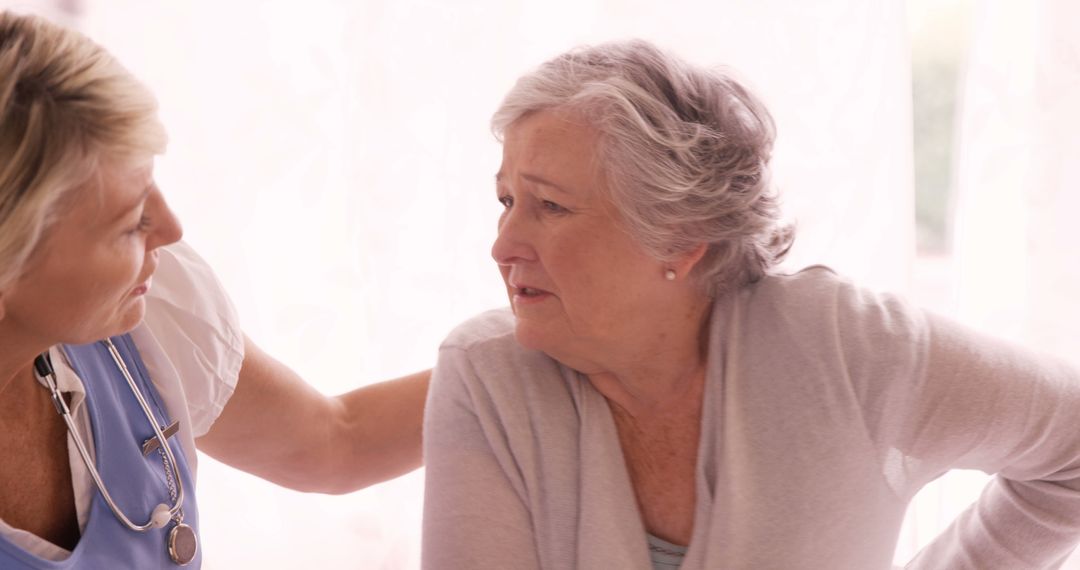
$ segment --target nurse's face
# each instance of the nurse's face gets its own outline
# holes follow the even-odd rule
[[[151,286],[151,277],[157,265],[157,248],[180,240],[183,231],[154,182],[152,158],[133,164],[107,164],[87,183],[73,192],[59,217],[28,261],[23,273],[3,294],[5,327],[15,327],[21,334],[45,344],[90,342],[132,330],[142,320],[145,309],[144,295]]]

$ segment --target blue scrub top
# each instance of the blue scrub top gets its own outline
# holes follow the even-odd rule
[[[155,506],[162,503],[173,505],[161,454],[156,451],[144,457],[141,450],[142,442],[154,436],[153,429],[105,344],[98,342],[86,345],[64,345],[63,350],[84,385],[96,457],[96,467],[114,501],[131,521],[138,525],[146,522]],[[0,537],[0,569],[115,569],[119,568],[162,569],[179,568],[168,556],[167,540],[174,523],[143,532],[131,531],[114,516],[99,491],[95,491],[84,533],[70,557],[62,561],[49,561],[26,552]],[[163,429],[171,421],[130,336],[124,335],[111,338],[136,383]],[[179,443],[170,438],[169,443],[175,457],[184,486],[183,521],[198,533],[198,511],[194,494],[194,484],[186,457]],[[186,568],[201,568],[201,550]]]

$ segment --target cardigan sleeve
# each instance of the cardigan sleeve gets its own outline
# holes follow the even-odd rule
[[[524,499],[521,478],[510,453],[506,433],[465,349],[443,345],[434,371],[427,403],[424,430],[424,456],[426,467],[422,554],[422,569],[427,570],[457,569],[496,570],[511,568],[518,570],[540,569],[531,519]]]
[[[1080,378],[1074,368],[1058,360],[979,333],[944,318],[921,311],[892,296],[869,293],[843,283],[837,289],[836,319],[846,370],[862,401],[870,437],[878,442],[884,474],[900,497],[909,498],[923,485],[951,469],[975,469],[996,475],[978,500],[905,567],[912,570],[1005,570],[1059,568],[1080,538]]]
[[[974,332],[944,319],[930,316],[925,376],[914,388],[903,448],[933,474],[949,468],[977,469],[996,475],[976,502],[963,513],[906,567],[913,569],[947,568],[972,570],[1059,568],[1080,539],[1080,378],[1072,367],[1047,355],[1037,355],[1016,346]]]

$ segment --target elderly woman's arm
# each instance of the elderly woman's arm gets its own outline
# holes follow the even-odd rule
[[[900,499],[908,499],[927,483],[950,469],[976,469],[997,475],[981,498],[906,567],[910,569],[990,570],[1057,568],[1080,538],[1080,377],[1073,368],[1046,355],[1037,355],[910,306],[895,297],[866,292],[844,283],[835,292],[835,323],[846,374],[861,401],[865,423],[871,439],[876,442],[884,476]]]
[[[530,515],[523,500],[521,480],[515,476],[514,462],[499,424],[476,414],[477,401],[486,397],[475,381],[475,372],[463,350],[444,347],[433,375],[424,425],[424,457],[426,464],[426,483],[424,509],[422,567],[426,570],[467,568],[476,570],[539,569],[539,565]]]
[[[899,443],[906,454],[922,464],[918,470],[931,476],[948,468],[978,469],[997,475],[978,500],[906,567],[913,569],[975,569],[1058,568],[1080,540],[1080,378],[1072,367],[1046,356],[1037,356],[1004,342],[989,338],[939,318],[929,317],[925,380],[913,389],[904,436]]]

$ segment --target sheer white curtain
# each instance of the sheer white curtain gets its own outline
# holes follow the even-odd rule
[[[636,36],[649,39],[698,63],[730,65],[763,96],[779,123],[775,173],[800,232],[788,266],[825,262],[870,287],[910,293],[914,251],[909,53],[903,0],[752,1],[647,3],[629,0],[553,0],[544,3],[467,0],[444,4],[416,0],[211,2],[207,0],[92,0],[82,3],[81,27],[115,53],[157,92],[172,143],[158,166],[158,180],[186,226],[186,238],[212,263],[239,307],[245,329],[255,340],[323,391],[332,393],[433,365],[438,342],[456,323],[481,310],[506,304],[489,251],[498,210],[492,182],[501,151],[487,129],[488,118],[517,75],[575,44]],[[418,567],[422,472],[346,497],[322,497],[286,491],[202,458],[199,478],[206,568],[291,567],[403,569]],[[902,561],[941,525],[939,510],[916,510],[924,524],[906,528],[897,556]]]
[[[1080,306],[1073,297],[1080,287],[1077,245],[1080,230],[1075,217],[1080,211],[1080,36],[1076,33],[1080,18],[1080,4],[1067,0],[1043,0],[1021,3],[998,0],[984,0],[977,14],[976,36],[963,97],[957,178],[957,297],[961,316],[983,327],[1075,360],[1080,332]]]

